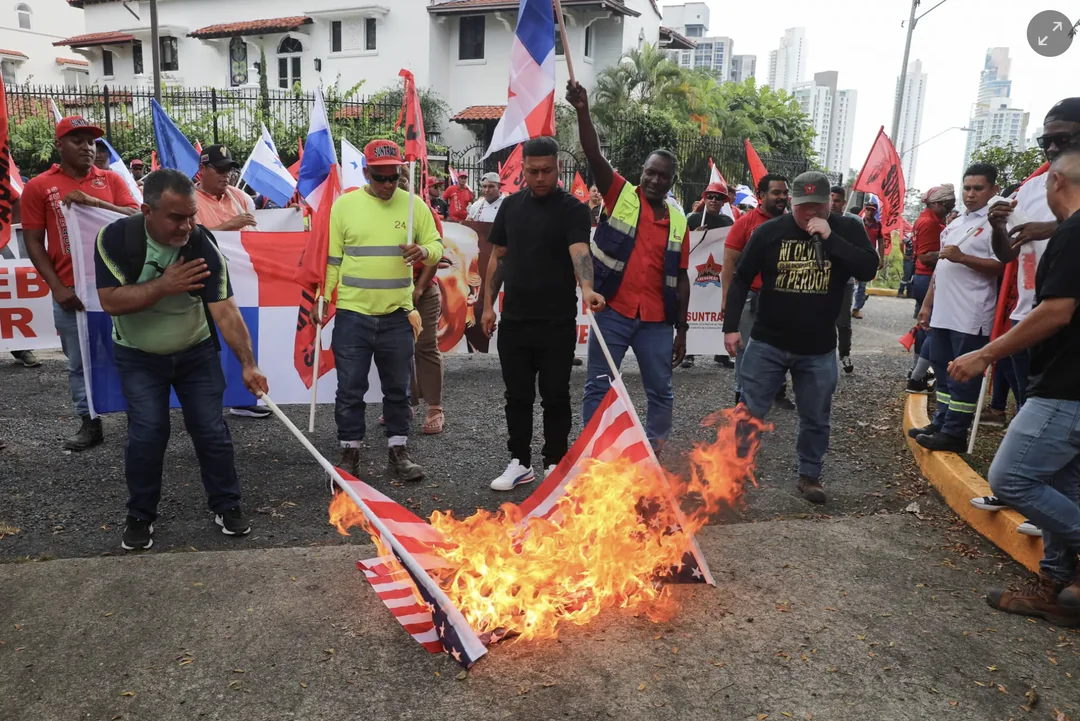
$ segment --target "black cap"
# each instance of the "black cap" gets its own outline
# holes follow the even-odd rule
[[[215,144],[204,148],[200,157],[200,165],[209,165],[215,169],[224,171],[229,168],[239,169],[241,166],[231,155],[227,147],[219,144]]]
[[[806,203],[830,203],[831,183],[826,175],[817,171],[809,171],[801,174],[794,179],[793,184],[791,205],[795,206]]]

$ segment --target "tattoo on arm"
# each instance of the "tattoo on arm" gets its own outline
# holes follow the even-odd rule
[[[499,255],[495,257],[496,264],[491,279],[490,298],[494,301],[502,287],[505,271],[505,255]]]
[[[574,271],[580,285],[588,284],[591,286],[594,279],[594,273],[591,252],[581,252],[574,255],[573,259],[574,265]]]

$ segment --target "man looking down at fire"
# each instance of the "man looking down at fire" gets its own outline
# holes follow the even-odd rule
[[[735,355],[742,347],[739,328],[748,290],[760,272],[761,284],[757,314],[742,364],[742,402],[756,419],[765,417],[786,374],[790,371],[800,426],[796,445],[799,461],[798,489],[809,502],[824,503],[826,498],[820,478],[823,459],[829,445],[831,402],[837,381],[836,322],[849,277],[870,281],[878,271],[878,257],[861,222],[830,211],[830,182],[823,173],[811,171],[798,176],[793,183],[792,212],[765,222],[755,230],[739,260],[728,296],[723,328],[728,354]]]
[[[598,137],[591,118],[586,90],[574,81],[568,81],[566,99],[576,109],[580,140],[597,186],[608,210],[597,226],[592,242],[593,270],[596,291],[607,300],[607,308],[594,316],[615,364],[619,366],[628,348],[632,348],[639,364],[647,399],[646,436],[656,451],[666,440],[672,428],[674,398],[671,372],[685,357],[690,284],[688,276],[689,245],[686,215],[667,196],[677,177],[677,162],[672,152],[656,149],[646,156],[637,187],[615,171],[601,152]],[[590,334],[587,377],[583,407],[583,422],[587,425],[609,388],[612,372],[594,334]]]

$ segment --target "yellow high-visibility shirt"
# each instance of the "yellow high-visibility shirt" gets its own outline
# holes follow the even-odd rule
[[[404,260],[399,245],[408,243],[407,230],[409,194],[399,188],[389,201],[383,201],[361,188],[338,197],[332,208],[330,222],[330,236],[324,295],[329,298],[336,287],[338,295],[337,307],[367,315],[386,315],[399,309],[412,310],[413,272]],[[431,213],[422,199],[417,196],[414,201],[413,241],[429,251],[423,265],[436,265],[443,256],[443,247]]]

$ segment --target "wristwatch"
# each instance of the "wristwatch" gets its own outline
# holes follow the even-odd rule
[[[688,322],[684,322],[676,325],[676,330],[683,331],[688,331],[690,326]]]

